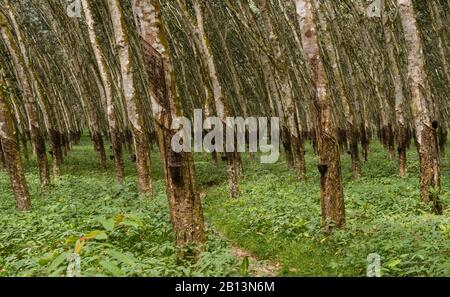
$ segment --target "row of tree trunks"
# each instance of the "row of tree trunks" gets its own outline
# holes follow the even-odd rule
[[[267,57],[263,54],[260,54],[261,59],[259,59],[263,74],[267,96],[272,110],[272,113],[280,118],[281,140],[284,149],[286,161],[288,169],[294,169],[294,160],[291,146],[290,135],[284,110],[279,95],[274,76]]]
[[[307,177],[306,172],[304,144],[300,128],[298,110],[293,93],[289,75],[288,65],[283,56],[280,43],[274,31],[271,19],[270,20],[269,2],[261,0],[257,2],[257,3],[262,15],[264,24],[269,35],[269,42],[277,67],[277,71],[279,79],[279,96],[274,96],[275,99],[281,99],[281,102],[275,104],[280,104],[283,108],[286,119],[287,128],[285,131],[285,144],[291,147],[284,151],[288,153],[287,159],[294,164],[293,165],[300,180],[306,180]]]
[[[21,87],[24,102],[29,125],[29,129],[31,134],[31,139],[37,158],[39,166],[41,187],[44,188],[50,184],[50,174],[48,164],[45,142],[44,138],[42,134],[35,102],[28,72],[29,67],[28,56],[23,41],[21,33],[14,14],[9,4],[9,1],[6,1],[7,8],[9,8],[9,16],[16,34],[18,46],[16,46],[11,33],[6,25],[2,25],[1,29],[4,42],[9,52],[15,67],[17,78]]]
[[[124,166],[122,148],[122,140],[120,136],[120,132],[118,130],[116,115],[117,112],[114,105],[113,86],[111,75],[107,68],[105,57],[101,49],[94,27],[94,20],[88,0],[82,0],[82,5],[87,24],[90,42],[93,50],[103,87],[106,99],[106,106],[110,137],[116,173],[116,178],[119,183],[123,182],[124,178]]]
[[[403,84],[399,68],[396,57],[399,53],[395,53],[395,37],[388,23],[386,7],[383,11],[383,20],[385,43],[387,48],[389,65],[392,78],[395,90],[394,89],[395,97],[395,112],[396,120],[395,137],[397,142],[398,160],[398,166],[399,176],[404,177],[407,173],[407,156],[406,156],[409,140],[409,128],[407,125],[404,114],[405,110],[405,101],[403,89]]]
[[[434,1],[427,1],[430,10],[433,28],[436,33],[438,37],[438,47],[440,55],[440,60],[442,63],[443,73],[445,77],[448,85],[450,82],[450,69],[449,62],[447,57],[449,52],[449,46],[444,46],[449,44],[448,36],[445,33],[445,27],[442,14],[443,8],[438,2]],[[441,156],[444,157],[445,155],[445,146],[447,142],[448,131],[448,127],[444,124],[445,122],[444,110],[440,109],[437,116],[437,122],[442,124],[438,128],[439,151]]]
[[[206,66],[212,86],[212,92],[214,100],[216,114],[221,120],[225,128],[226,118],[230,115],[227,107],[225,104],[223,90],[219,79],[215,61],[204,27],[203,15],[200,1],[194,0],[193,2],[196,18],[196,22],[195,26],[193,25],[197,43]],[[239,195],[238,179],[239,173],[239,165],[237,162],[236,153],[228,152],[224,155],[226,156],[227,171],[230,193],[230,198],[237,198]]]

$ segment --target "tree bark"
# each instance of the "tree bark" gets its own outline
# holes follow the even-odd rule
[[[2,169],[6,168],[6,163],[4,154],[3,150],[3,146],[1,144],[1,140],[0,142],[0,169]]]
[[[9,175],[12,189],[14,193],[16,201],[16,208],[20,211],[25,211],[31,209],[31,204],[30,197],[21,162],[19,145],[15,134],[15,130],[11,113],[4,92],[4,82],[2,77],[0,77],[0,140],[6,165]]]
[[[118,0],[108,0],[108,5],[114,30],[115,42],[118,47],[121,75],[122,73],[122,86],[126,102],[128,115],[134,140],[134,144],[136,152],[136,162],[138,178],[138,183],[140,192],[146,194],[152,194],[152,185],[150,169],[151,165],[149,155],[149,145],[148,136],[144,128],[142,104],[137,96],[135,86],[135,82],[133,60],[130,44],[128,42],[128,37],[123,24],[124,17]]]
[[[160,5],[159,0],[133,0],[133,9],[142,40],[142,48],[145,65],[151,86],[153,115],[155,120],[159,142],[161,157],[163,161],[165,181],[175,241],[178,247],[183,247],[204,242],[205,238],[203,211],[195,179],[195,172],[192,154],[187,152],[175,153],[171,146],[171,139],[178,132],[172,129],[173,117],[182,113],[179,95],[177,94],[176,79],[169,53],[169,48],[165,30],[161,22]]]
[[[385,43],[387,48],[389,64],[392,78],[395,90],[395,104],[396,126],[396,135],[398,155],[398,164],[399,176],[402,177],[406,176],[407,170],[407,159],[406,155],[408,146],[409,136],[409,130],[407,126],[404,113],[405,111],[405,100],[403,90],[403,84],[399,68],[398,66],[393,42],[395,37],[391,29],[387,23],[386,14],[385,10],[383,14],[383,19]]]
[[[105,170],[107,169],[106,153],[105,150],[103,138],[100,132],[94,130],[92,137],[93,142],[95,147],[95,150],[99,153],[100,159],[100,164],[102,169]]]
[[[434,213],[439,214],[443,214],[443,208],[439,196],[441,183],[440,162],[438,153],[436,129],[438,127],[432,123],[430,107],[428,98],[432,97],[426,71],[422,45],[413,6],[412,0],[397,0],[397,4],[399,8],[399,13],[402,23],[404,33],[407,52],[408,70],[408,82],[411,95],[417,146],[420,160],[420,194],[422,203],[428,206],[430,204]]]
[[[314,91],[313,103],[315,112],[314,117],[314,123],[317,141],[317,148],[320,160],[318,168],[321,175],[321,196],[322,214],[326,229],[330,230],[333,225],[339,228],[345,226],[345,211],[339,146],[336,135],[336,128],[333,122],[331,106],[331,96],[323,62],[321,58],[316,25],[312,6],[310,0],[296,0],[297,15],[301,30],[303,45],[303,50],[305,57]]]

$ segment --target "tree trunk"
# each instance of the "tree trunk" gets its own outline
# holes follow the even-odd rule
[[[431,94],[424,61],[422,41],[421,41],[414,12],[412,0],[397,0],[405,38],[407,52],[409,89],[411,94],[415,129],[416,133],[416,140],[420,161],[420,194],[422,203],[426,205],[431,204],[433,212],[437,214],[443,214],[443,209],[439,198],[440,190],[440,162],[438,154],[436,129],[439,128],[432,122],[429,101]]]
[[[23,156],[27,162],[28,160],[29,162],[29,154],[27,140],[25,132],[24,134],[19,135],[20,140],[22,143]]]
[[[107,113],[111,143],[113,153],[114,163],[116,170],[116,178],[118,182],[122,183],[125,177],[124,168],[122,146],[122,141],[120,136],[120,132],[117,128],[116,109],[114,105],[113,89],[113,85],[111,77],[111,74],[107,68],[106,61],[96,34],[94,26],[94,21],[88,0],[82,0],[83,9],[88,29],[89,37],[99,72],[103,87],[105,92]]]
[[[349,153],[351,157],[352,165],[353,178],[358,180],[361,176],[361,169],[358,144],[358,131],[355,122],[354,108],[350,102],[348,93],[344,84],[343,78],[338,65],[338,54],[333,42],[330,30],[333,25],[338,25],[334,23],[335,15],[332,7],[327,7],[332,19],[332,22],[326,22],[326,17],[323,11],[324,7],[320,7],[320,4],[316,2],[316,8],[320,10],[319,17],[320,24],[323,29],[323,37],[328,56],[333,72],[334,79],[336,80],[337,86],[337,91],[342,100],[346,122],[347,139],[349,140]],[[325,5],[329,5],[328,1]]]
[[[287,167],[290,169],[294,169],[294,161],[290,139],[290,134],[287,127],[283,125],[282,130],[282,142],[285,152]]]
[[[155,120],[159,142],[161,157],[164,167],[164,174],[175,241],[178,247],[205,242],[204,221],[202,207],[195,180],[195,172],[192,154],[185,152],[177,153],[172,150],[171,141],[177,131],[172,129],[173,117],[178,114],[182,114],[180,100],[177,92],[175,75],[168,51],[169,47],[164,28],[161,23],[160,4],[158,0],[133,0],[133,9],[142,40],[142,48],[145,65],[151,86],[153,115]]]
[[[357,135],[355,135],[355,130],[353,126],[354,125],[351,125],[349,131],[350,129],[350,144],[349,144],[352,163],[352,170],[354,179],[359,179],[361,176],[361,167],[359,154],[358,141]]]
[[[16,208],[20,211],[25,211],[31,209],[31,203],[27,185],[22,167],[20,155],[20,149],[15,135],[15,131],[13,121],[9,107],[4,94],[4,85],[3,78],[0,76],[0,140],[5,161],[9,175],[12,189],[16,199]]]
[[[105,170],[107,169],[106,153],[105,150],[103,138],[100,132],[96,131],[94,132],[93,133],[92,138],[95,148],[95,150],[99,153],[100,157],[100,164],[102,169]]]
[[[118,0],[108,0],[108,5],[114,30],[115,41],[118,47],[121,75],[122,73],[122,86],[126,101],[128,117],[131,124],[131,131],[133,135],[136,154],[136,162],[138,178],[138,183],[140,192],[146,194],[152,194],[152,187],[151,174],[150,170],[151,166],[149,155],[149,145],[148,136],[144,128],[142,103],[138,98],[135,87],[135,80],[133,66],[134,63],[131,51],[131,47],[127,40],[129,39],[123,25],[124,17]]]
[[[49,140],[51,145],[51,149],[53,173],[55,177],[60,177],[61,173],[60,168],[61,168],[62,160],[62,151],[60,141],[59,133],[58,131],[53,129],[49,129]]]
[[[395,90],[395,104],[396,126],[396,132],[395,134],[397,142],[398,158],[398,164],[399,176],[402,177],[406,176],[407,170],[407,158],[406,156],[409,138],[409,134],[405,119],[405,100],[403,90],[403,84],[399,68],[397,62],[395,50],[394,35],[386,18],[386,12],[384,8],[383,16],[383,20],[385,43],[387,48],[389,65]]]
[[[6,163],[4,154],[3,150],[3,146],[1,144],[1,140],[0,142],[0,169],[2,169],[6,168]]]
[[[315,23],[313,9],[310,0],[296,0],[296,4],[297,14],[301,30],[303,45],[303,50],[311,79],[311,83],[315,89],[313,103],[315,112],[314,117],[314,124],[316,132],[317,144],[317,148],[320,160],[318,168],[321,175],[321,194],[322,214],[326,229],[331,229],[333,225],[339,228],[345,226],[345,212],[339,146],[336,135],[336,128],[333,122],[331,106],[331,96],[323,62],[320,54],[320,50],[318,41],[317,28]]]
[[[448,132],[447,127],[443,126],[441,126],[439,130],[438,139],[439,137],[439,142],[440,154],[443,159],[446,155],[446,150],[445,150],[447,142],[448,134]]]

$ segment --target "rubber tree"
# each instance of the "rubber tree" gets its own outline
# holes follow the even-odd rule
[[[437,214],[443,214],[443,209],[439,197],[441,182],[440,162],[437,144],[437,130],[439,123],[431,118],[431,109],[430,104],[431,92],[425,66],[423,47],[420,36],[412,0],[397,0],[398,7],[403,29],[407,52],[408,72],[408,85],[412,103],[412,109],[414,120],[414,125],[416,136],[416,143],[420,160],[420,192],[421,202],[426,205],[431,204],[432,211]]]
[[[350,91],[346,87],[344,81],[345,79],[340,70],[339,63],[339,50],[333,41],[332,30],[333,25],[336,25],[334,21],[336,17],[333,8],[329,7],[330,3],[328,2],[321,6],[316,2],[316,9],[319,11],[318,18],[322,28],[322,32],[323,42],[329,61],[336,86],[337,94],[342,104],[345,118],[344,120],[347,136],[349,140],[349,152],[352,162],[353,177],[357,179],[361,177],[361,168],[358,144],[358,129],[354,112],[355,108],[351,99]],[[326,22],[327,12],[330,16],[330,21]]]
[[[333,121],[330,86],[328,81],[320,51],[318,36],[318,31],[314,14],[313,7],[310,0],[295,0],[297,15],[300,27],[303,47],[303,52],[310,77],[310,82],[312,86],[312,99],[314,114],[314,125],[317,137],[317,149],[320,161],[318,168],[321,176],[320,181],[322,216],[327,230],[331,229],[333,225],[339,228],[345,226],[345,211],[339,146],[336,135],[336,129]]]
[[[132,54],[131,46],[128,42],[129,38],[126,27],[124,25],[124,17],[119,0],[109,0],[107,1],[114,32],[114,38],[116,43],[120,65],[120,70],[122,78],[122,88],[126,103],[127,112],[132,131],[136,153],[136,162],[138,177],[138,183],[140,192],[147,194],[152,194],[152,185],[150,167],[151,167],[149,155],[149,139],[144,127],[142,102],[137,93],[136,86],[135,64],[137,62]]]
[[[151,88],[151,97],[153,114],[156,126],[161,157],[163,161],[165,181],[175,241],[178,247],[183,247],[204,242],[205,240],[204,221],[202,207],[195,179],[195,169],[192,154],[184,151],[174,152],[172,145],[172,138],[179,132],[173,124],[174,118],[182,115],[181,104],[176,85],[176,77],[172,64],[166,32],[161,19],[160,1],[156,0],[133,0],[133,9],[137,25],[141,38],[143,59]]]
[[[5,84],[3,76],[3,69],[0,69],[0,140],[4,158],[7,169],[10,179],[11,185],[16,201],[16,208],[20,211],[25,211],[31,209],[31,201],[21,162],[20,151],[19,145],[17,139],[11,111],[6,96]],[[0,19],[0,22],[5,20]]]

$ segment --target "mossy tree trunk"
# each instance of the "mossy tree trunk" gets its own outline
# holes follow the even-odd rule
[[[403,90],[403,84],[397,58],[398,54],[395,50],[395,37],[388,21],[386,7],[383,12],[384,40],[386,45],[391,76],[394,85],[395,103],[395,114],[396,120],[395,137],[397,142],[398,160],[398,168],[399,176],[402,177],[406,176],[407,172],[407,152],[410,135],[410,131],[405,118],[405,98]]]
[[[310,0],[296,0],[297,15],[300,26],[302,38],[303,51],[309,72],[310,80],[314,90],[312,99],[314,114],[314,125],[316,133],[317,143],[317,149],[320,161],[318,168],[321,175],[321,196],[322,214],[326,229],[329,230],[334,226],[338,228],[345,226],[345,211],[341,169],[340,150],[336,135],[336,128],[332,116],[331,93],[320,51],[318,39],[318,32],[312,5]]]
[[[439,196],[441,183],[440,163],[437,144],[437,130],[439,123],[431,118],[431,111],[430,102],[431,92],[425,66],[423,47],[418,28],[412,0],[397,0],[397,4],[399,8],[399,13],[402,23],[407,52],[408,70],[408,81],[412,102],[412,107],[416,137],[417,146],[420,160],[420,194],[422,203],[426,205],[431,204],[432,211],[437,214],[442,214],[443,210]]]
[[[125,98],[128,116],[133,136],[136,153],[136,164],[137,168],[139,189],[141,193],[152,195],[151,166],[149,155],[149,143],[148,136],[144,127],[142,102],[138,97],[135,82],[135,73],[134,58],[131,51],[131,47],[128,34],[124,25],[124,18],[121,6],[119,0],[108,0],[108,6],[114,30],[114,34],[115,40],[118,50],[122,80],[122,87]]]
[[[16,199],[16,208],[20,211],[25,211],[31,209],[31,204],[30,197],[22,166],[20,155],[20,150],[10,109],[6,98],[4,89],[5,87],[3,77],[0,77],[0,140],[5,161],[6,166],[9,174],[12,189]]]
[[[142,50],[147,73],[150,82],[152,95],[152,108],[157,130],[161,156],[163,161],[165,181],[175,241],[178,247],[184,247],[205,242],[204,221],[202,207],[195,179],[195,172],[192,154],[188,152],[174,152],[170,143],[174,135],[178,132],[172,128],[173,118],[182,114],[180,98],[177,92],[176,78],[169,53],[169,47],[164,27],[161,22],[160,5],[159,0],[133,0],[133,8],[142,40]]]

